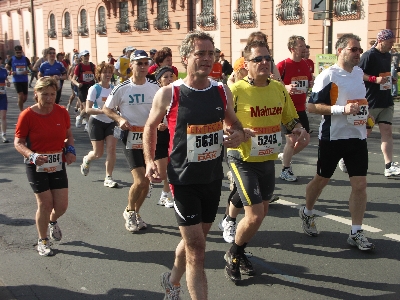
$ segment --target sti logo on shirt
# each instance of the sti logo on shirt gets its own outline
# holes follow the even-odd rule
[[[145,99],[144,101],[144,94],[132,94],[134,95],[129,95],[130,101],[129,99],[129,104],[136,103],[134,102],[139,103],[144,103]]]

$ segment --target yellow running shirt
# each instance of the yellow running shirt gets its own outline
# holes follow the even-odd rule
[[[128,79],[131,75],[132,74],[127,74],[127,71],[130,65],[130,61],[129,58],[124,57],[120,57],[119,59],[119,63],[120,69],[119,67],[119,72],[122,76],[119,79],[121,83]]]
[[[271,160],[276,160],[281,147],[282,142],[281,123],[286,124],[298,117],[296,110],[292,101],[284,86],[280,83],[274,80],[270,80],[268,86],[262,87],[251,85],[248,81],[247,77],[230,86],[233,96],[234,109],[238,118],[242,124],[244,128],[250,128],[256,131],[256,136],[249,139],[245,142],[241,143],[238,148],[228,148],[228,155],[247,162],[261,162]]]

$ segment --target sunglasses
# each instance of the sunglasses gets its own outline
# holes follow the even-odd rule
[[[57,52],[48,52],[48,54],[53,55],[57,54],[55,53]]]
[[[148,66],[149,64],[149,62],[137,62],[136,65],[140,66],[145,65],[143,66]]]
[[[86,57],[90,55],[91,54],[85,54],[84,57]]]
[[[351,47],[353,48],[347,48],[345,49],[349,50],[354,53],[358,51],[359,51],[361,55],[363,53],[363,49],[361,48],[355,47]]]
[[[248,60],[256,63],[258,63],[262,62],[263,58],[264,59],[268,62],[272,61],[272,57],[270,55],[267,55],[263,56],[259,56],[252,58],[254,59],[250,59]]]

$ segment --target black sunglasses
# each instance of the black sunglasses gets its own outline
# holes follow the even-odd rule
[[[148,66],[149,64],[149,62],[137,62],[135,63],[139,66],[145,65],[143,66]]]
[[[351,47],[353,48],[345,48],[347,49],[351,51],[351,52],[355,52],[359,51],[361,55],[363,53],[363,49],[361,48],[355,47]]]
[[[267,55],[263,56],[258,56],[248,60],[256,63],[258,63],[262,62],[263,58],[264,59],[268,62],[272,61],[272,57],[270,55]]]

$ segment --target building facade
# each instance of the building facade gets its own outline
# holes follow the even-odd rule
[[[92,62],[97,63],[107,60],[107,54],[111,53],[116,57],[122,54],[122,49],[127,46],[131,46],[148,51],[152,48],[160,49],[166,45],[173,50],[173,62],[180,71],[184,71],[179,59],[178,48],[180,42],[187,32],[194,29],[200,29],[208,32],[214,37],[216,47],[222,50],[227,60],[232,62],[240,57],[248,36],[251,32],[260,30],[268,35],[268,41],[276,62],[290,56],[286,45],[290,35],[303,35],[311,48],[311,60],[318,54],[329,52],[339,36],[346,33],[354,33],[362,38],[361,46],[365,49],[369,49],[369,42],[374,39],[380,30],[390,27],[396,34],[398,44],[400,40],[400,0],[325,0],[321,2],[308,0],[195,0],[80,0],[72,1],[56,0],[52,1],[34,0],[1,0],[0,5],[0,55],[13,54],[14,45],[22,45],[26,57],[40,56],[41,50],[52,45],[58,52],[72,53],[73,49],[90,50]],[[327,3],[330,13],[327,21],[314,19],[326,17],[323,12],[316,16],[312,11],[312,6],[316,3]]]

